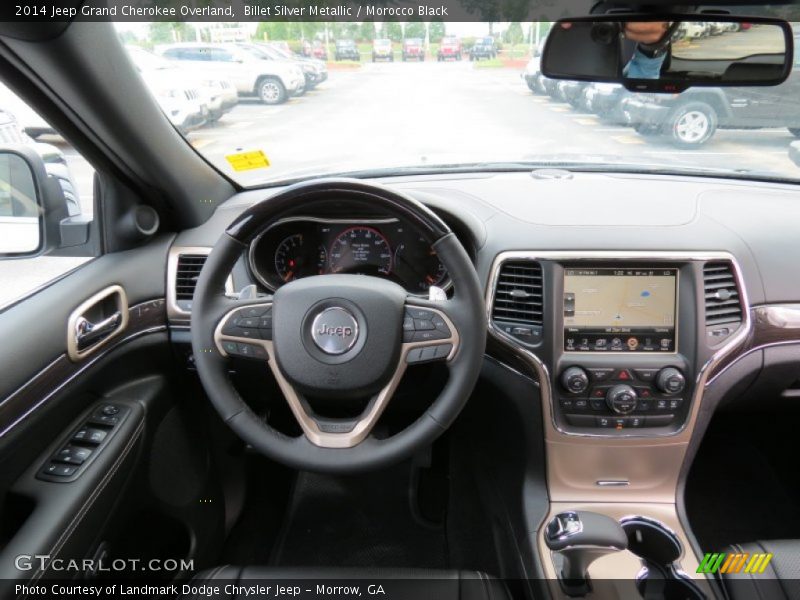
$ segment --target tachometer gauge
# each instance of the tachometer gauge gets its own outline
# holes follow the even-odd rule
[[[278,246],[275,252],[275,269],[282,281],[287,282],[306,276],[324,274],[328,256],[324,247],[306,244],[304,234],[294,234],[284,239]]]
[[[357,226],[347,229],[337,236],[331,246],[330,253],[330,270],[334,273],[351,273],[386,276],[392,273],[393,263],[393,254],[386,238],[375,228],[364,226]]]
[[[426,293],[431,286],[439,286],[447,279],[447,271],[435,252],[424,238],[420,237],[417,244],[413,244],[409,248],[405,242],[398,245],[395,252],[395,269],[398,277],[402,277],[404,285],[410,290],[416,290]]]

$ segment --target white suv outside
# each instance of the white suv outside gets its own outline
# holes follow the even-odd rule
[[[156,50],[167,59],[188,63],[231,80],[240,96],[257,96],[263,103],[273,105],[285,102],[288,97],[303,92],[305,80],[302,70],[294,64],[262,60],[233,44],[180,43],[161,46]]]

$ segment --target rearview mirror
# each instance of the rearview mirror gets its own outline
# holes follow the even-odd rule
[[[615,15],[562,20],[554,24],[548,36],[543,52],[541,69],[546,78],[619,83],[631,91],[676,93],[693,86],[748,86],[780,84],[787,78],[791,69],[793,54],[793,38],[791,28],[787,22],[775,19],[713,15]]]

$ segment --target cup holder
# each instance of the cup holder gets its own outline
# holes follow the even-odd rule
[[[683,552],[681,543],[675,534],[660,522],[643,517],[636,516],[622,519],[620,523],[628,538],[628,550],[642,560],[643,568],[637,578],[637,589],[643,598],[670,600],[703,600],[705,596],[691,579],[678,568],[677,563]]]

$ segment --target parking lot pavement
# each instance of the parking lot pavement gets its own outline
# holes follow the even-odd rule
[[[332,71],[329,81],[305,95],[273,108],[246,99],[214,126],[190,132],[189,138],[194,146],[230,175],[234,175],[223,156],[238,150],[263,149],[271,162],[269,169],[235,174],[236,179],[253,184],[303,169],[317,173],[321,166],[332,172],[365,166],[384,166],[444,163],[469,157],[479,160],[516,160],[567,154],[594,155],[621,162],[651,162],[659,165],[795,172],[797,168],[788,159],[788,145],[794,139],[785,128],[754,130],[720,130],[710,142],[695,150],[678,149],[662,139],[642,137],[630,128],[603,122],[596,115],[583,113],[545,96],[536,96],[527,89],[515,69],[479,69],[467,61],[458,62],[390,63],[367,64],[353,72]]]
[[[712,140],[697,150],[681,150],[660,139],[639,136],[632,129],[612,124],[545,96],[536,96],[527,89],[516,70],[476,68],[469,61],[441,63],[428,61],[421,63],[367,63],[355,71],[331,71],[329,80],[305,95],[278,106],[268,106],[246,98],[216,124],[193,131],[187,136],[192,144],[228,174],[247,184],[304,171],[311,176],[325,169],[329,172],[379,166],[395,166],[474,161],[535,160],[574,155],[588,159],[595,157],[607,163],[647,162],[666,167],[702,167],[780,172],[800,178],[800,171],[788,158],[789,143],[795,139],[783,128],[744,131],[719,130]],[[82,263],[85,259],[45,257],[0,263],[0,306]],[[70,146],[56,140],[64,152],[78,186],[84,213],[91,213],[92,169]],[[272,163],[268,169],[233,174],[224,157],[232,152],[262,149]]]

